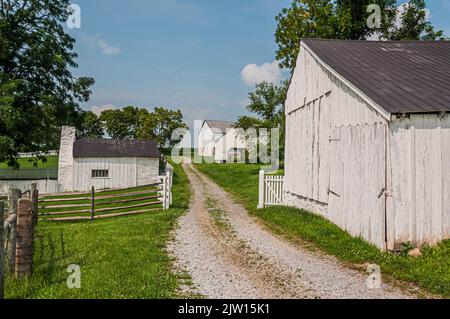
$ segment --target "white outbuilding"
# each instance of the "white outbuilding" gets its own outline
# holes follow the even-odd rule
[[[203,123],[198,136],[198,151],[200,156],[213,158],[216,163],[234,162],[244,160],[245,156],[245,142],[242,136],[239,135],[238,129],[235,128],[236,123],[220,121],[205,120]]]
[[[414,245],[433,244],[450,236],[450,42],[385,42],[318,40],[303,40],[286,99],[286,145],[284,199],[286,204],[306,209],[323,216],[355,236],[360,236],[383,249],[394,250],[408,242]]]
[[[58,181],[60,190],[64,192],[87,191],[93,186],[97,189],[116,189],[142,186],[158,182],[160,158],[161,154],[155,141],[145,140],[120,140],[93,138],[87,138],[77,139],[75,127],[62,127],[58,172]]]

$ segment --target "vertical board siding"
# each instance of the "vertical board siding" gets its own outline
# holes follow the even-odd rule
[[[394,222],[391,232],[394,236],[392,246],[405,242],[411,242],[419,245],[427,243],[432,244],[443,239],[450,238],[450,120],[448,116],[442,118],[437,115],[411,115],[409,119],[395,120],[390,124],[390,138],[391,142],[390,153],[392,167],[390,171],[392,183],[392,205],[389,214]]]
[[[386,128],[387,123],[383,116],[370,106],[346,85],[321,66],[315,58],[305,50],[301,50],[288,93],[286,101],[286,123],[285,192],[301,199],[316,211],[323,211],[324,205],[328,208],[325,217],[356,236],[361,236],[380,247],[385,248],[385,195],[378,197],[385,186]]]
[[[74,191],[87,191],[93,186],[97,189],[126,188],[139,186],[137,174],[138,175],[143,173],[135,170],[140,168],[135,158],[76,158],[74,161]],[[92,178],[92,170],[109,170],[109,178]],[[155,172],[155,179],[158,175],[158,172]],[[153,159],[147,159],[150,161]]]
[[[330,200],[328,208],[329,219],[353,235],[362,237],[381,248],[385,248],[385,233],[384,229],[385,203],[384,188],[385,190],[385,155],[386,125],[374,124],[375,125],[352,126],[337,128],[333,131],[336,137],[332,142],[331,153],[330,178]]]

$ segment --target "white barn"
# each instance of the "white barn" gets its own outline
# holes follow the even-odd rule
[[[394,250],[400,248],[401,244],[408,242],[414,245],[433,244],[450,236],[450,42],[377,42],[321,40],[303,40],[286,101],[285,204],[307,209],[325,217],[353,235],[362,237],[383,249]]]
[[[60,151],[59,155],[58,182],[62,192],[87,191],[93,186],[97,189],[115,189],[135,187],[151,184],[158,181],[159,171],[159,163],[161,155],[156,142],[147,140],[121,140],[103,139],[83,138],[77,140],[75,127],[62,127]]]
[[[245,156],[245,143],[242,138],[238,135],[238,131],[234,128],[236,124],[231,122],[217,121],[206,120],[203,123],[198,136],[198,151],[200,156],[209,157],[213,158],[216,163],[233,162],[234,159],[243,160]]]

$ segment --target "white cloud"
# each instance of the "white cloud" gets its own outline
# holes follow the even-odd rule
[[[99,48],[105,56],[106,55],[116,55],[118,54],[122,51],[119,47],[108,44],[108,42],[99,35],[87,35],[83,37],[83,41],[89,45],[94,48]]]
[[[92,112],[99,116],[103,111],[108,110],[112,110],[119,109],[118,107],[112,104],[107,104],[105,105],[98,106],[96,105],[92,106],[91,109]]]
[[[276,83],[280,81],[282,77],[282,72],[278,65],[278,61],[275,61],[271,63],[265,63],[261,65],[253,64],[249,64],[245,66],[241,72],[242,79],[248,86],[253,86],[264,81],[272,83]]]

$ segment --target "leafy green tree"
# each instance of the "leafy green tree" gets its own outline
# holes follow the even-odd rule
[[[280,82],[280,85],[274,85],[273,83],[263,82],[257,84],[254,92],[249,93],[249,97],[250,101],[248,106],[246,107],[248,111],[254,114],[254,116],[244,116],[239,118],[236,127],[246,130],[250,128],[257,128],[255,129],[265,128],[269,130],[273,128],[280,128],[280,157],[284,159],[285,130],[284,103],[286,98],[288,86],[288,81]]]
[[[112,138],[117,139],[133,139],[137,138],[139,128],[143,120],[150,113],[144,108],[139,108],[132,106],[128,106],[122,109],[110,110],[106,110],[101,113],[100,119],[104,124],[105,129],[107,134]]]
[[[401,26],[396,26],[396,18],[399,11],[396,0],[293,0],[290,8],[284,8],[276,18],[278,26],[275,35],[275,40],[278,45],[276,57],[282,67],[290,70],[294,68],[300,48],[299,44],[302,38],[310,38],[364,40],[376,33],[386,39],[397,40],[432,40],[443,38],[443,32],[434,30],[430,22],[426,21],[425,0],[410,0],[406,5],[407,10],[401,15],[402,21]],[[368,5],[377,4],[381,10],[381,24],[379,29],[370,28],[367,22],[373,12],[367,12]]]
[[[55,140],[46,138],[54,135],[57,125],[66,124],[72,125],[79,120],[81,111],[78,103],[87,101],[91,93],[90,88],[95,81],[91,78],[82,77],[77,78],[72,75],[72,70],[78,66],[75,62],[77,55],[73,50],[75,40],[65,33],[63,26],[69,15],[67,8],[69,4],[69,0],[23,0],[21,1],[0,1],[0,161],[7,161],[10,166],[18,167],[17,157],[19,151],[45,151],[54,146]]]
[[[172,133],[177,129],[188,129],[188,125],[184,123],[182,112],[179,110],[172,110],[162,107],[156,107],[153,112],[144,117],[137,134],[138,138],[154,139],[158,144],[161,149],[166,148],[171,148],[180,143],[182,139],[182,137],[172,140]]]
[[[80,124],[79,135],[81,137],[102,138],[104,135],[104,129],[103,124],[99,117],[94,113],[90,111],[86,112],[84,112],[82,118],[82,123]]]
[[[385,31],[384,36],[386,39],[393,40],[445,40],[444,32],[442,30],[436,31],[433,25],[427,19],[426,4],[424,0],[411,0],[403,6],[404,10],[400,15],[402,23],[399,25],[392,26],[389,30]]]
[[[173,147],[180,142],[182,138],[176,140],[172,140],[172,134],[175,129],[187,129],[188,127],[183,121],[183,116],[180,110],[175,111],[161,107],[157,107],[151,112],[144,108],[140,108],[132,106],[129,106],[122,109],[112,110],[107,110],[102,112],[99,119],[102,122],[107,134],[112,138],[117,139],[134,139],[139,138],[155,140],[161,148]]]

